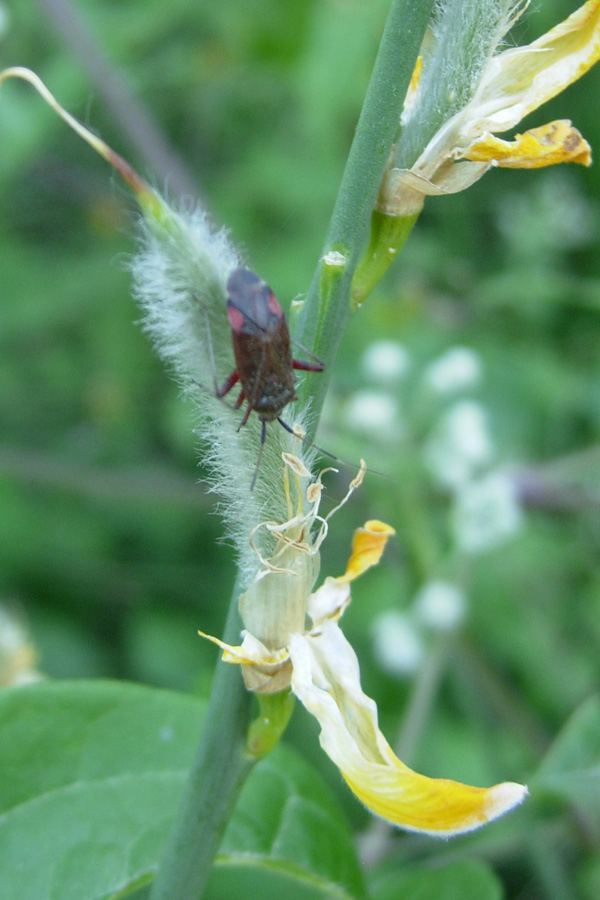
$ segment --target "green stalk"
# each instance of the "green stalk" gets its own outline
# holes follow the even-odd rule
[[[393,0],[325,241],[322,254],[308,295],[294,323],[293,336],[302,345],[310,348],[326,365],[326,371],[318,376],[307,374],[297,391],[301,407],[310,399],[314,426],[322,407],[333,362],[351,313],[350,288],[353,274],[368,233],[371,216],[390,151],[398,130],[403,103],[435,0]]]
[[[363,258],[356,269],[352,284],[352,297],[353,309],[359,307],[369,295],[401,251],[420,213],[405,217],[387,215],[374,209],[371,221],[371,232],[369,242]]]
[[[161,862],[150,895],[150,900],[196,900],[201,897],[224,831],[232,813],[240,791],[256,759],[246,751],[252,696],[245,688],[239,667],[218,661],[207,713],[200,742],[176,821]],[[235,588],[233,594],[223,640],[234,644],[238,643],[242,625],[238,610],[239,589]]]
[[[295,339],[312,348],[327,365],[331,364],[350,314],[350,283],[367,231],[375,199],[398,125],[403,102],[434,0],[393,0],[383,37],[326,239],[323,254],[329,261],[320,260],[311,289],[296,322]],[[244,687],[238,667],[218,663],[204,730],[177,819],[150,895],[150,900],[198,900],[201,896],[222,836],[242,786],[256,759],[246,751],[251,697]],[[319,380],[305,379],[299,391],[299,402],[306,403],[314,386],[318,388],[311,407],[313,413],[320,411],[328,379],[320,375]],[[224,640],[237,644],[241,627],[237,589],[232,598]],[[336,265],[332,251],[343,254],[343,266]],[[260,736],[261,745],[270,743]]]

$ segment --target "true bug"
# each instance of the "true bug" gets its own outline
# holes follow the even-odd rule
[[[235,368],[220,388],[215,386],[217,397],[223,398],[239,381],[241,388],[234,407],[238,410],[246,400],[248,405],[239,427],[245,425],[252,411],[256,412],[262,424],[260,452],[252,484],[254,487],[266,434],[266,422],[277,420],[288,432],[293,430],[280,417],[285,406],[296,399],[294,370],[322,372],[325,365],[316,358],[312,362],[294,359],[291,352],[289,329],[281,305],[268,285],[257,274],[246,268],[236,268],[227,281],[227,313],[232,333]]]

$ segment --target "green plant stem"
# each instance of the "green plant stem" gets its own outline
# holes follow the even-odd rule
[[[327,234],[322,254],[308,295],[294,323],[294,338],[302,345],[310,348],[326,365],[326,371],[318,376],[308,375],[298,389],[299,404],[304,405],[310,397],[314,425],[318,419],[327,388],[331,367],[350,315],[350,288],[353,274],[367,236],[371,215],[391,148],[398,129],[403,103],[425,31],[435,0],[393,0]],[[339,265],[328,265],[326,261],[332,253],[341,254],[338,258]]]
[[[323,257],[334,251],[343,254],[344,266],[326,265],[321,259],[308,297],[296,321],[295,338],[306,346],[312,346],[327,365],[333,360],[350,313],[349,296],[351,278],[366,236],[371,214],[390,149],[397,130],[403,101],[434,0],[393,0],[382,41],[325,243]],[[245,750],[251,698],[246,691],[238,668],[218,663],[204,731],[178,816],[151,893],[151,900],[198,900],[202,893],[224,830],[244,781],[254,762]],[[237,643],[241,626],[237,608],[238,594],[236,590],[232,599],[225,636],[226,641]],[[318,414],[325,394],[326,381],[321,375],[311,411]],[[306,379],[299,392],[300,403],[306,403],[314,383]]]
[[[353,309],[359,307],[369,295],[401,251],[420,213],[408,217],[390,216],[374,209],[371,224],[371,232],[368,246],[362,259],[355,272],[352,284],[352,297]]]
[[[397,511],[399,524],[399,533],[405,547],[410,565],[417,587],[433,577],[436,572],[442,555],[434,528],[431,516],[426,504],[427,488],[424,480],[423,469],[416,448],[412,447],[404,456],[398,459],[396,477],[402,486],[397,495]]]
[[[394,747],[396,753],[408,765],[412,764],[426,727],[427,721],[435,705],[436,700],[445,671],[447,662],[455,642],[455,636],[451,633],[438,634],[427,655],[426,659],[415,680],[403,717],[401,728]]]
[[[218,661],[207,714],[199,747],[190,774],[180,809],[150,895],[151,900],[197,900],[202,894],[224,831],[244,782],[256,760],[245,752],[252,696],[245,688],[239,667]],[[225,641],[237,644],[242,625],[238,610],[239,592],[236,587],[233,594],[224,636]]]
[[[259,715],[253,720],[248,732],[247,744],[248,752],[258,759],[265,755],[273,749],[279,741],[288,724],[295,705],[295,698],[290,689],[273,694],[258,694]]]

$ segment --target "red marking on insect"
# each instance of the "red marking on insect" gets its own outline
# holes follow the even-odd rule
[[[289,330],[282,307],[270,288],[258,275],[246,268],[236,268],[227,281],[227,313],[232,332],[235,368],[220,388],[216,388],[216,396],[223,399],[238,382],[242,385],[234,407],[238,410],[246,400],[247,406],[239,427],[246,424],[252,411],[256,412],[262,424],[260,450],[251,490],[255,484],[266,435],[266,422],[277,420],[288,432],[295,433],[280,417],[286,405],[296,399],[294,370],[322,372],[325,365],[315,357],[311,362],[292,358]]]

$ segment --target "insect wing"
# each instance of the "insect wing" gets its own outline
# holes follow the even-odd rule
[[[230,276],[227,286],[228,294],[227,309],[229,321],[234,334],[242,333],[257,336],[262,333],[265,339],[269,339],[271,330],[281,321],[285,322],[283,310],[277,299],[267,284],[249,269],[237,268]]]
[[[232,339],[237,371],[249,405],[264,419],[276,418],[288,402],[295,398],[294,391],[295,378],[291,353],[289,331],[281,305],[267,284],[250,270],[241,268],[235,270],[229,278],[227,311],[232,331]]]

